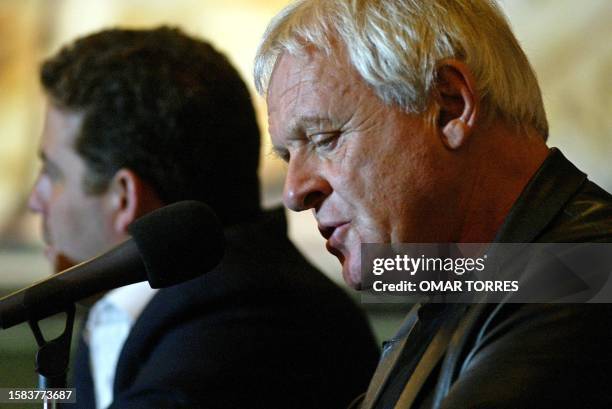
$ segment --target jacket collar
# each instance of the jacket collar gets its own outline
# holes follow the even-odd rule
[[[494,239],[495,243],[529,243],[535,240],[583,184],[588,176],[578,169],[556,148],[552,148],[548,156],[540,168],[527,185],[517,200]]]

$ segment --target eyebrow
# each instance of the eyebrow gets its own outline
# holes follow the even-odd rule
[[[305,129],[310,127],[324,124],[325,125],[332,125],[333,123],[329,118],[317,115],[307,115],[303,116],[300,116],[291,121],[288,127],[289,133],[288,141],[304,139],[303,133]],[[287,148],[277,145],[273,145],[271,151],[273,155],[286,161],[289,153]]]
[[[291,121],[289,127],[288,127],[291,133],[295,133],[299,129],[304,129],[311,126],[324,124],[327,125],[332,125],[332,121],[329,118],[318,115],[307,115],[303,116],[300,116]]]

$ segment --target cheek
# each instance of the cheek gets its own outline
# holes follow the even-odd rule
[[[53,197],[49,202],[46,222],[48,230],[54,241],[54,245],[64,245],[68,242],[75,240],[74,237],[78,237],[78,229],[75,225],[75,221],[76,219],[73,210],[71,210],[69,201],[62,197]]]
[[[56,250],[76,262],[79,262],[91,257],[101,251],[100,244],[100,237],[102,233],[102,227],[94,219],[95,214],[85,199],[77,195],[70,195],[69,192],[63,192],[63,194],[56,196],[50,205],[47,217],[47,229]]]
[[[350,164],[351,168],[347,170],[341,189],[343,196],[351,208],[353,216],[357,219],[356,232],[361,242],[388,242],[394,239],[395,230],[406,222],[405,218],[416,213],[413,208],[417,205],[419,195],[423,193],[423,185],[426,181],[422,172],[415,164],[419,163],[418,153],[412,153],[400,150],[399,146],[390,146],[372,151],[372,155],[362,156],[359,161]]]
[[[389,217],[396,212],[399,201],[398,196],[405,188],[398,179],[397,171],[388,161],[370,158],[360,161],[346,179],[345,184],[351,198],[351,202],[355,214],[363,218],[364,226],[366,230],[361,233],[371,237],[375,229],[383,229],[388,223]]]
[[[372,168],[372,161],[366,151],[364,146],[347,143],[348,146],[344,148],[340,155],[340,160],[331,162],[329,172],[331,182],[335,192],[339,194],[345,204],[354,212],[359,212],[365,207],[369,207],[365,204],[372,202],[375,196],[374,187],[376,184],[376,176]]]

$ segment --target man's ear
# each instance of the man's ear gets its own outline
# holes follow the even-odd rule
[[[458,149],[464,145],[473,131],[479,114],[479,97],[477,93],[475,81],[470,70],[463,62],[453,59],[445,59],[438,64],[436,76],[436,87],[435,98],[439,110],[437,125],[440,131],[440,136],[446,147],[453,150]]]
[[[143,179],[130,169],[122,168],[114,176],[109,186],[111,211],[113,215],[113,227],[116,232],[120,234],[127,234],[127,227],[135,220],[145,214],[162,205],[153,189]]]

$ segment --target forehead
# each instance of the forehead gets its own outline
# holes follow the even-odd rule
[[[361,81],[361,79],[348,63],[343,62],[343,56],[329,56],[316,50],[306,50],[303,55],[292,55],[284,52],[280,55],[275,65],[270,81],[267,98],[271,102],[285,102],[298,96],[305,97],[311,97],[323,93],[346,92],[354,81]]]
[[[45,153],[51,153],[60,150],[72,149],[76,138],[81,128],[83,120],[83,113],[58,107],[52,103],[48,103],[46,109],[44,125],[42,136],[41,147]]]
[[[372,92],[341,52],[333,57],[315,50],[310,50],[301,55],[297,56],[284,53],[279,56],[270,80],[267,97],[269,126],[272,138],[294,132],[301,127],[305,127],[308,123],[326,121],[337,122],[344,121],[367,99],[375,97]]]

